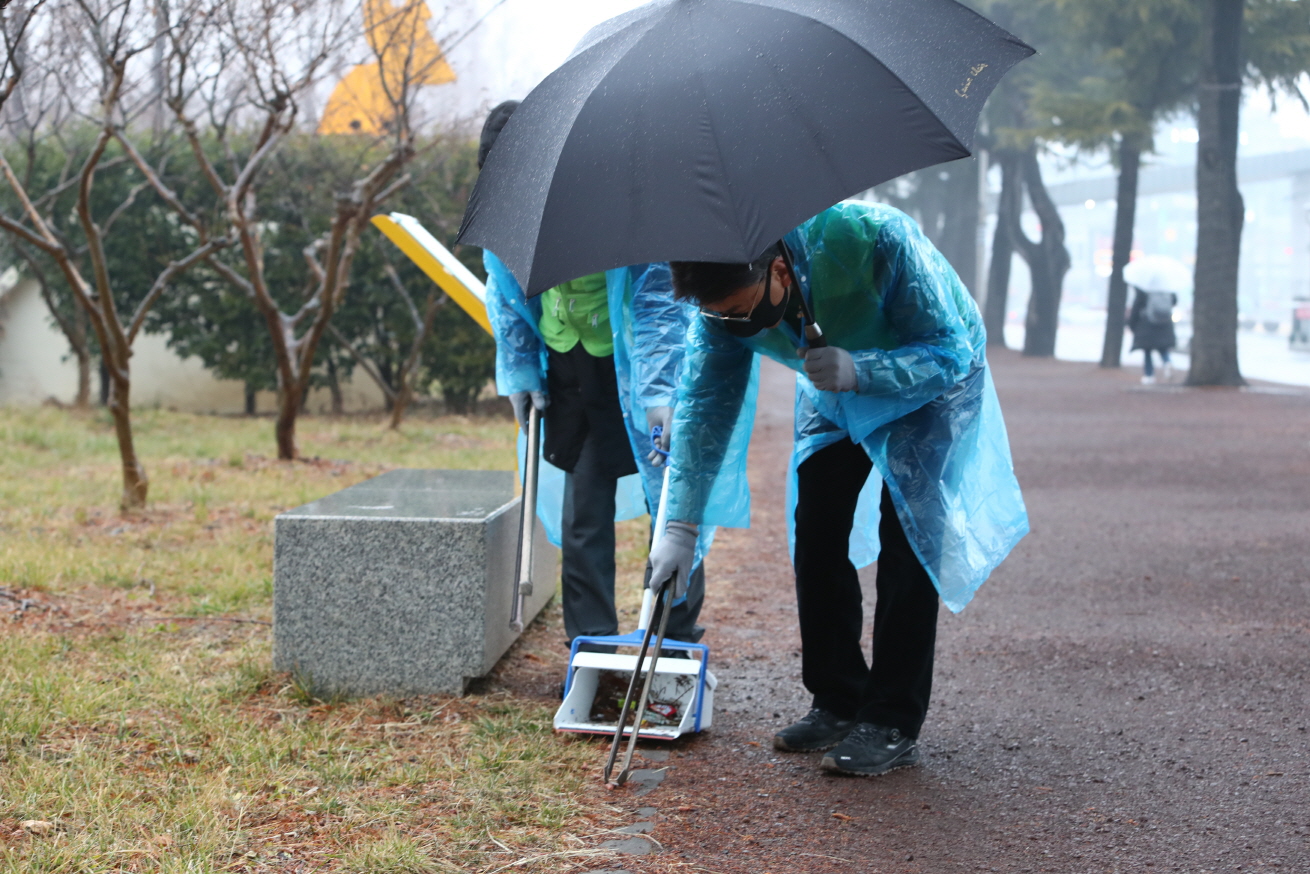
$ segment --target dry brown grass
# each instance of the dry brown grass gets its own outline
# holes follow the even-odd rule
[[[103,419],[51,410],[0,412],[0,814],[0,872],[207,871],[287,871],[400,872],[564,870],[597,860],[596,836],[614,823],[587,787],[598,756],[595,743],[554,736],[548,704],[494,691],[459,699],[318,701],[270,668],[271,520],[275,514],[393,467],[512,467],[512,425],[501,419],[449,419],[412,423],[394,435],[374,421],[307,419],[301,427],[305,454],[333,459],[286,464],[263,457],[271,441],[268,422],[148,412],[137,418],[141,452],[151,472],[153,504],[144,512],[123,518],[113,508],[117,489],[114,446]],[[623,526],[624,579],[639,579],[645,521]],[[622,600],[630,612],[637,596],[629,590]]]

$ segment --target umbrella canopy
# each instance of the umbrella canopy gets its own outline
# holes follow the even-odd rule
[[[1185,294],[1191,290],[1193,280],[1192,271],[1174,258],[1160,255],[1149,255],[1135,259],[1124,267],[1124,280],[1128,284],[1146,291],[1170,292],[1177,294]]]
[[[631,264],[669,260],[748,262],[795,226],[834,203],[906,172],[969,155],[979,114],[988,95],[1011,67],[1034,52],[1029,46],[954,0],[658,0],[593,28],[567,61],[526,98],[502,131],[472,194],[458,241],[490,249],[509,267],[530,295],[582,275]]]

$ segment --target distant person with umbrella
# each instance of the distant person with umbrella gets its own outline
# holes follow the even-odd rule
[[[651,553],[652,579],[685,579],[691,567],[699,524],[716,521],[704,511],[715,488],[745,479],[745,451],[754,401],[750,388],[758,354],[798,370],[791,488],[793,543],[805,686],[813,696],[812,710],[798,722],[776,733],[774,746],[787,752],[831,751],[821,760],[824,770],[873,776],[919,762],[917,741],[930,701],[939,595],[958,612],[1029,528],[985,354],[985,337],[979,310],[956,274],[909,217],[890,206],[844,202],[807,221],[750,263],[676,262],[671,265],[675,294],[700,306],[690,331],[675,420],[668,532]],[[863,619],[854,541],[879,544],[872,663],[866,663],[860,647]],[[877,514],[858,511],[877,489]],[[815,320],[826,328],[822,341],[813,327]]]
[[[1148,385],[1156,383],[1153,353],[1158,353],[1161,361],[1161,375],[1167,383],[1173,374],[1170,353],[1177,345],[1174,317],[1174,309],[1179,301],[1179,292],[1184,291],[1190,286],[1191,274],[1184,265],[1172,258],[1156,255],[1135,259],[1124,267],[1124,280],[1136,292],[1127,316],[1127,324],[1133,334],[1132,350],[1142,350],[1144,354],[1142,384]]]
[[[547,529],[559,531],[565,630],[568,638],[617,634],[615,536],[616,494],[631,475],[640,474],[642,490],[653,517],[662,479],[661,458],[651,445],[652,426],[662,427],[661,449],[669,446],[677,374],[683,355],[683,337],[693,309],[672,298],[667,264],[648,264],[591,274],[559,285],[529,300],[507,268],[490,250],[484,250],[487,307],[497,347],[496,372],[498,392],[508,396],[520,427],[526,429],[532,405],[543,414],[545,460],[565,472],[562,507],[550,507]],[[688,642],[697,642],[704,630],[695,624],[703,601],[704,571],[699,559],[684,601],[670,614],[669,637]],[[509,100],[492,109],[485,122],[477,157],[480,169],[519,103]]]

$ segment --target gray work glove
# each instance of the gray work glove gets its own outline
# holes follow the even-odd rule
[[[512,406],[515,417],[522,431],[526,433],[529,419],[530,405],[535,407],[539,412],[543,412],[549,405],[549,396],[543,391],[521,391],[512,393],[508,397]]]
[[[673,410],[672,406],[658,406],[646,409],[647,425],[647,432],[651,433],[656,426],[662,427],[662,435],[658,440],[661,450],[669,451]],[[658,467],[664,465],[664,457],[653,449],[648,455],[648,460],[653,466]]]
[[[653,546],[648,562],[645,582],[647,587],[653,589],[658,596],[666,585],[671,579],[675,582],[673,592],[675,603],[685,599],[694,565],[698,531],[698,526],[685,522],[669,521],[664,534]]]
[[[805,355],[804,370],[816,388],[822,391],[841,392],[855,391],[859,383],[853,359],[849,352],[838,347],[828,346],[816,348],[806,348]]]

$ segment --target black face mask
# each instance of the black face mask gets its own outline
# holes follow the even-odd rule
[[[721,320],[722,327],[731,335],[742,338],[749,338],[780,323],[785,313],[789,299],[789,293],[785,292],[778,304],[771,303],[771,290],[772,268],[770,268],[767,275],[763,297],[750,314],[748,320]]]

